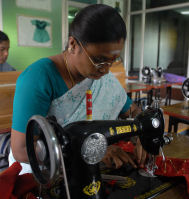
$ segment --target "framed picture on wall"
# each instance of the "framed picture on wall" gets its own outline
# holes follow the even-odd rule
[[[52,47],[52,21],[47,18],[35,17],[20,15],[18,16],[17,17],[17,23],[18,41],[18,45],[21,46],[25,46],[44,47]]]
[[[16,4],[18,7],[29,8],[34,9],[38,9],[42,10],[51,11],[51,0],[16,0]]]

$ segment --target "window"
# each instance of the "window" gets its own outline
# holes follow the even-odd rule
[[[132,16],[131,17],[131,25],[130,29],[131,33],[130,47],[129,66],[129,75],[132,76],[138,75],[138,73],[140,69],[140,63],[141,45],[141,15],[134,15]]]
[[[131,7],[131,11],[135,11],[142,10],[142,1],[140,0],[132,0]]]
[[[129,45],[129,63],[126,69],[129,75],[139,75],[141,70],[143,66],[149,66],[154,68],[158,66],[163,68],[164,72],[168,72],[187,77],[189,76],[189,36],[189,15],[185,15],[184,13],[189,13],[189,1],[165,1],[158,0],[159,6],[156,2],[157,7],[163,6],[161,10],[160,8],[138,10],[138,12],[131,12],[130,19],[130,34],[128,38],[130,38]],[[134,4],[138,1],[129,0],[131,4],[131,9],[133,8],[132,4]],[[152,1],[146,1],[149,8],[149,2],[150,2],[152,6],[153,0]],[[171,6],[167,6],[168,2],[172,4]],[[180,2],[188,2],[188,3],[180,4]],[[139,3],[141,7],[142,0]],[[160,3],[164,2],[164,5]],[[173,6],[173,2],[175,3]]]
[[[154,67],[159,66],[163,68],[163,70],[172,73],[179,75],[185,76],[187,73],[187,64],[188,56],[187,58],[189,39],[189,19],[178,12],[174,10],[167,10],[169,11],[164,11],[152,13],[147,13],[146,18],[145,34],[144,43],[144,65]]]
[[[172,5],[177,4],[189,2],[189,0],[146,0],[146,8],[154,8],[159,7]]]

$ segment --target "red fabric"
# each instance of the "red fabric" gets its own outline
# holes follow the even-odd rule
[[[127,152],[133,153],[134,151],[135,146],[133,144],[131,141],[125,142],[127,141],[119,141],[119,142],[114,145],[116,145],[123,149],[126,153]]]
[[[112,186],[114,186],[116,182],[116,180],[111,180],[107,182],[109,183],[108,184]]]
[[[170,177],[182,176],[185,177],[187,184],[187,191],[189,195],[189,159],[185,160],[187,159],[168,158],[165,158],[164,162],[162,159],[162,156],[158,156],[156,159],[156,164],[158,167],[159,168],[155,171],[155,175],[160,175]]]
[[[158,156],[157,158],[156,156],[156,164],[158,167],[159,168],[155,171],[155,175],[158,175],[170,177],[175,177],[177,176],[184,177],[187,183],[187,191],[189,195],[189,159],[185,159],[169,158],[165,158],[165,161],[162,160],[162,156]],[[114,145],[116,145],[120,146],[124,151],[133,153],[134,151],[135,146],[130,142],[121,141]]]
[[[22,168],[20,164],[21,163],[15,162],[13,165],[4,171],[0,174],[0,196],[3,196],[3,199],[20,199],[18,198],[26,199],[24,198],[31,199],[38,199],[31,193],[30,192],[31,190],[37,187],[37,184],[34,179],[32,175],[33,174],[27,174],[19,175],[20,172]]]

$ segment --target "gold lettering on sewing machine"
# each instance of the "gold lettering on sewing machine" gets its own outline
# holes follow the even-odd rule
[[[117,134],[120,134],[127,133],[131,132],[131,127],[129,124],[128,126],[124,126],[116,127]]]
[[[85,186],[83,189],[83,191],[85,194],[90,196],[95,195],[97,194],[100,188],[101,184],[101,182],[99,181],[95,182],[92,182],[89,186]]]
[[[133,129],[135,133],[137,130],[137,129],[136,125],[133,125]]]
[[[110,135],[114,136],[112,135],[114,135],[114,130],[111,126],[109,129]]]

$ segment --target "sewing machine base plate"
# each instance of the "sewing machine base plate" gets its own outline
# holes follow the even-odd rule
[[[133,169],[132,167],[128,166],[122,168],[114,170],[103,170],[102,173],[114,175],[123,176],[126,178],[125,181],[120,181],[112,180],[108,182],[104,182],[104,186],[106,187],[106,192],[108,195],[108,199],[123,199],[127,198],[132,199],[151,199],[165,191],[181,183],[183,183],[184,179],[185,178],[168,178],[160,176],[156,177],[157,178],[151,177],[146,177],[142,176],[139,174],[137,169]]]

